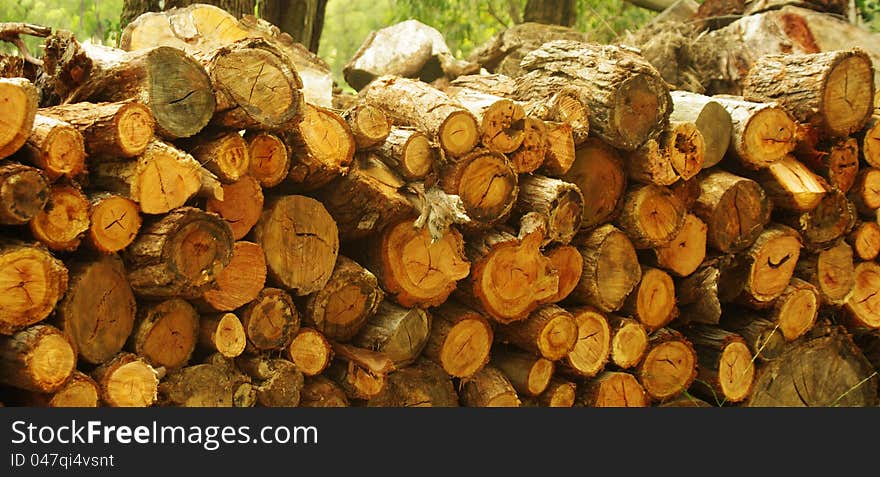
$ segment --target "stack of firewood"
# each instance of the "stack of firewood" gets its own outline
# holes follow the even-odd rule
[[[670,90],[656,69],[630,48],[568,40],[553,40],[522,56],[519,75],[471,74],[432,84],[399,75],[377,75],[339,110],[313,102],[304,65],[317,62],[269,25],[249,17],[239,20],[214,7],[199,6],[143,15],[125,29],[120,49],[84,44],[60,30],[46,39],[42,65],[34,76],[1,79],[0,188],[0,400],[6,405],[93,406],[703,406],[876,405],[880,339],[880,124],[872,117],[874,89],[872,60],[860,50],[765,56],[752,67],[742,96],[713,96]]]

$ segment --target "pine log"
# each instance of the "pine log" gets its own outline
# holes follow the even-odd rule
[[[576,406],[585,407],[646,407],[650,406],[650,400],[645,390],[633,374],[622,372],[607,371],[595,378],[584,382],[578,389]]]
[[[49,198],[49,181],[44,172],[36,168],[16,163],[7,163],[0,166],[0,219],[0,224],[9,225],[19,225],[27,223],[42,210]]]
[[[291,157],[291,164],[288,176],[288,182],[298,189],[304,191],[312,191],[325,185],[335,178],[348,173],[356,148],[354,138],[348,125],[339,114],[331,110],[307,103],[303,108],[302,119],[285,131],[285,139],[290,149]]]
[[[419,356],[427,343],[431,328],[432,317],[426,310],[419,308],[404,308],[384,299],[379,305],[374,315],[368,319],[351,342],[354,346],[377,351],[384,354],[393,362],[396,367],[401,368],[415,361]]]
[[[82,136],[89,162],[110,158],[133,158],[143,153],[154,134],[155,122],[149,108],[137,101],[124,101],[97,103],[83,102],[59,105],[40,109],[39,113],[66,123],[75,128]]]
[[[727,110],[711,97],[685,91],[670,91],[674,106],[670,118],[671,123],[681,122],[692,123],[702,135],[704,145],[703,168],[713,167],[720,162],[726,153],[732,137],[732,119]]]
[[[493,329],[487,319],[477,312],[448,299],[446,302],[431,310],[431,330],[423,352],[424,356],[440,364],[446,373],[455,378],[467,378],[475,374],[489,361],[491,348],[494,337]]]
[[[707,224],[707,241],[710,246],[723,253],[740,251],[752,244],[769,220],[771,207],[763,189],[755,181],[720,170],[715,170],[700,175],[699,181],[701,193],[694,206],[693,213]]]
[[[441,91],[417,80],[392,76],[380,76],[359,92],[359,96],[363,101],[380,109],[391,119],[394,125],[413,127],[429,136],[432,141],[436,141],[445,152],[452,157],[459,157],[472,150],[477,144],[480,138],[478,122],[472,113]]]
[[[224,184],[234,183],[244,176],[248,172],[250,161],[249,150],[246,142],[238,132],[234,131],[228,132],[204,131],[192,137],[179,141],[177,145],[192,155],[200,165],[215,175]]]
[[[239,368],[251,377],[256,386],[257,402],[262,407],[298,407],[301,397],[301,390],[304,384],[304,376],[293,363],[285,359],[273,358],[262,356],[239,356],[235,361]]]
[[[514,349],[501,348],[492,352],[491,365],[498,369],[510,382],[519,395],[525,397],[533,397],[543,393],[549,384],[555,368],[553,361],[530,353]]]
[[[823,198],[817,207],[810,211],[799,214],[778,214],[777,221],[792,227],[801,235],[805,249],[813,251],[829,248],[850,232],[855,225],[858,215],[855,206],[841,191],[832,188]]]
[[[303,327],[299,331],[293,338],[290,344],[286,349],[288,357],[305,376],[314,376],[318,375],[322,372],[330,365],[333,355],[332,347],[323,334],[312,328]]]
[[[853,252],[852,248],[845,243],[841,242],[830,248],[813,253],[804,254],[797,262],[796,273],[798,277],[811,284],[818,290],[822,304],[835,306],[844,304],[852,291],[855,283]]]
[[[4,129],[0,139],[0,159],[6,158],[21,148],[29,137],[33,128],[38,102],[37,90],[31,82],[24,78],[0,78],[0,97],[5,98],[0,114],[4,119]]]
[[[652,333],[649,339],[649,346],[642,362],[638,367],[636,376],[651,400],[662,401],[676,396],[690,387],[698,373],[697,354],[691,342],[681,333],[670,328],[663,328]]]
[[[545,121],[547,141],[544,160],[538,172],[551,177],[559,177],[565,175],[573,165],[576,155],[574,138],[572,132],[572,127],[569,123]]]
[[[75,370],[77,360],[76,353],[70,342],[60,330],[51,325],[37,324],[9,336],[0,336],[0,383],[22,389],[43,393],[57,392]]]
[[[870,217],[876,214],[877,209],[880,208],[880,168],[867,167],[860,170],[852,187],[849,192],[848,197],[853,203],[860,214]]]
[[[29,227],[33,236],[51,250],[56,251],[72,251],[77,249],[81,242],[81,238],[90,227],[89,216],[89,202],[79,188],[74,185],[66,185],[56,184],[51,187],[48,200],[43,210],[36,215],[29,223]]]
[[[585,240],[577,245],[583,257],[583,270],[578,284],[570,294],[568,300],[575,303],[591,305],[604,312],[616,311],[623,305],[626,298],[641,279],[641,270],[635,250],[628,237],[613,225],[607,224],[598,228],[588,235]]]
[[[514,210],[520,216],[530,212],[536,212],[542,215],[546,222],[546,243],[568,244],[579,230],[583,216],[583,196],[580,190],[576,185],[540,175],[539,174],[521,176],[519,184],[519,192]]]
[[[748,398],[754,382],[755,368],[751,353],[745,341],[741,336],[714,326],[700,324],[683,328],[682,332],[694,346],[698,360],[698,376],[690,390],[694,394],[710,402],[729,403],[739,403]]]
[[[57,302],[65,295],[68,287],[68,270],[65,265],[51,254],[43,246],[3,241],[0,245],[0,282],[4,291],[0,300],[0,334],[10,335],[48,317],[55,307]]]
[[[266,260],[270,278],[298,296],[307,295],[323,288],[329,280],[337,258],[339,246],[338,230],[335,222],[322,204],[316,200],[305,196],[295,195],[287,195],[274,198],[268,203],[260,219],[253,229],[255,241],[261,245],[266,255]]]
[[[752,356],[763,362],[772,361],[780,356],[787,346],[787,341],[781,332],[779,324],[771,321],[754,311],[736,308],[737,309],[726,310],[720,325],[723,329],[731,331],[744,338]]]
[[[77,177],[85,171],[85,162],[86,154],[83,136],[78,130],[68,123],[51,116],[44,115],[38,112],[35,117],[31,133],[26,142],[17,156],[43,170],[49,179],[54,181],[61,177],[72,179]]]
[[[353,260],[340,255],[329,281],[325,287],[307,297],[302,308],[304,321],[330,339],[342,342],[350,340],[360,329],[369,317],[374,314],[384,296],[377,279],[372,273]]]
[[[732,124],[732,136],[728,154],[736,158],[741,165],[748,169],[758,170],[767,167],[793,151],[796,145],[796,123],[786,111],[774,103],[763,103],[747,101],[739,97],[719,95],[712,98],[724,107],[731,116]]]
[[[610,346],[610,362],[622,369],[630,369],[638,365],[644,356],[648,343],[648,332],[645,326],[635,319],[611,315],[606,316],[609,325],[611,337]]]
[[[790,155],[788,155],[755,174],[756,180],[764,190],[767,196],[776,208],[799,212],[807,212],[816,208],[827,193],[828,189],[824,180],[809,170],[806,166]]]
[[[785,290],[774,302],[773,307],[768,314],[768,318],[776,324],[786,341],[793,341],[807,333],[815,324],[818,316],[820,302],[818,290],[812,285],[798,278],[792,278]]]
[[[675,285],[670,275],[660,269],[642,266],[641,271],[641,279],[636,287],[628,296],[622,308],[626,313],[635,318],[650,332],[665,327],[680,314],[676,304],[676,294]]]
[[[729,297],[734,297],[748,305],[760,308],[766,307],[784,292],[788,285],[796,267],[802,245],[798,233],[789,227],[774,223],[764,229],[751,246],[736,258],[736,262],[727,269],[722,269],[723,277],[722,301],[727,301]]]
[[[875,262],[861,262],[854,268],[854,284],[852,292],[844,305],[849,322],[851,326],[864,327],[872,329],[880,329],[880,266]]]
[[[248,154],[250,158],[248,173],[259,182],[263,188],[270,188],[279,185],[288,175],[290,167],[290,155],[286,143],[277,135],[270,132],[250,130],[245,133],[244,137],[248,144]]]
[[[523,119],[524,125],[523,129],[524,131],[522,143],[516,150],[509,154],[510,161],[515,171],[520,174],[533,172],[543,164],[546,154],[547,146],[547,128],[543,120],[528,116]]]
[[[578,323],[573,315],[560,307],[551,304],[542,306],[534,311],[524,320],[496,327],[497,339],[503,342],[512,344],[526,351],[542,356],[547,359],[553,361],[559,360],[573,352],[579,336],[579,330]]]
[[[459,395],[461,404],[468,407],[520,407],[521,403],[518,395],[510,382],[499,369],[491,365],[486,366],[468,379],[463,380],[461,390]]]
[[[880,253],[880,224],[875,221],[866,221],[858,224],[847,237],[846,240],[852,248],[856,257],[860,260],[865,261],[870,261],[875,259]]]
[[[375,149],[376,155],[403,178],[410,181],[416,181],[424,179],[437,169],[438,154],[435,147],[426,134],[412,128],[396,126],[392,126],[388,135]]]
[[[722,312],[719,294],[719,281],[721,273],[718,267],[713,265],[709,265],[701,267],[675,284],[676,296],[680,311],[678,321],[682,323],[695,322],[709,324],[717,324],[721,318]]]
[[[275,288],[264,288],[254,300],[248,304],[241,310],[240,315],[247,339],[246,351],[255,352],[274,350],[280,350],[288,346],[300,328],[300,316],[290,295],[283,290]]]
[[[98,192],[90,194],[88,215],[89,227],[86,237],[88,244],[94,249],[102,253],[113,253],[122,251],[134,240],[138,233],[142,224],[142,220],[138,203],[119,195]]]
[[[133,329],[136,313],[136,303],[122,260],[113,253],[93,260],[75,262],[70,264],[70,279],[66,294],[57,307],[56,314],[58,325],[73,344],[78,353],[80,360],[92,364],[104,363],[122,350]]]
[[[706,255],[707,225],[695,215],[687,213],[680,229],[673,239],[665,246],[653,248],[654,258],[657,266],[678,277],[686,277],[695,271],[703,261]]]
[[[524,56],[520,66],[527,71],[539,70],[545,75],[554,75],[568,79],[576,85],[583,85],[589,112],[590,132],[615,147],[625,150],[634,150],[650,138],[655,137],[666,127],[673,105],[665,82],[655,68],[634,51],[618,46],[593,44],[566,40],[556,40],[545,44]]]
[[[133,331],[128,340],[130,349],[143,358],[152,366],[156,368],[163,367],[168,370],[179,368],[187,364],[196,346],[199,332],[199,316],[194,307],[185,300],[178,298],[173,298],[164,301],[154,302],[140,307]]]
[[[177,208],[153,222],[143,227],[135,240],[125,251],[124,257],[126,261],[129,282],[139,296],[157,298],[178,296],[189,299],[198,299],[214,282],[233,257],[234,243],[229,225],[215,214],[187,206]]]
[[[243,325],[236,314],[226,312],[210,315],[203,315],[199,321],[199,327],[198,344],[204,348],[214,351],[227,358],[234,358],[242,354],[246,348],[247,336]]]
[[[322,375],[306,377],[301,394],[300,407],[349,407],[349,402],[347,397],[343,390],[335,383]]]
[[[454,85],[444,91],[450,97],[470,111],[477,120],[480,133],[480,144],[491,151],[507,154],[516,151],[523,142],[525,135],[525,113],[522,105],[506,98],[483,91],[479,91],[465,87]]]
[[[542,301],[542,304],[547,303],[557,303],[565,300],[578,284],[583,271],[583,257],[577,247],[570,245],[560,245],[547,250],[544,254],[551,262],[553,268],[557,271],[558,279],[558,288],[556,294]]]
[[[256,243],[244,241],[234,242],[232,257],[229,262],[217,275],[213,284],[194,302],[201,310],[222,311],[232,311],[254,300],[265,286],[266,276],[266,264],[264,250]]]
[[[872,60],[866,52],[858,48],[843,51],[839,50],[808,54],[793,53],[761,56],[751,67],[743,85],[743,96],[747,101],[764,102],[776,102],[800,122],[813,124],[821,129],[825,135],[833,137],[845,137],[863,128],[873,112],[874,84]]]
[[[685,218],[686,210],[683,203],[667,188],[651,184],[635,185],[625,194],[622,210],[617,222],[621,228],[631,240],[634,248],[641,249],[666,246],[679,233]]]
[[[157,401],[159,380],[157,371],[144,360],[132,353],[124,352],[117,354],[90,373],[101,389],[101,399],[108,407],[150,407]]]
[[[485,228],[504,221],[510,214],[516,201],[518,193],[518,176],[510,161],[503,155],[482,149],[478,149],[443,167],[440,173],[440,185],[446,193],[460,196],[468,216],[474,222],[472,226]]]
[[[48,399],[46,405],[50,407],[70,407],[81,408],[98,407],[101,405],[100,396],[100,390],[97,383],[88,375],[76,370],[74,370],[70,376]]]
[[[343,118],[346,120],[353,134],[356,146],[358,150],[364,150],[376,147],[383,143],[391,132],[392,127],[389,119],[379,108],[365,104],[359,104],[347,110],[342,113]]]
[[[367,407],[458,407],[458,396],[450,378],[439,365],[431,361],[422,359],[389,375],[387,384],[380,394],[370,399],[367,403]]]
[[[623,162],[616,150],[601,141],[592,138],[587,140],[577,148],[575,160],[568,172],[561,177],[564,181],[572,183],[578,186],[584,197],[583,218],[581,225],[582,229],[592,229],[613,219],[619,211],[627,183]]]
[[[567,374],[579,377],[593,377],[603,370],[609,359],[611,350],[611,329],[605,316],[596,309],[589,307],[579,307],[570,309],[577,327],[577,338],[573,348],[564,359],[565,366],[561,369]]]

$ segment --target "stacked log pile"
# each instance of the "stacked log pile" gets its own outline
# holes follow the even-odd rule
[[[237,20],[215,7],[199,6],[142,16],[126,28],[124,49],[96,48],[59,31],[49,37],[38,76],[0,79],[7,129],[0,136],[0,285],[0,398],[5,406],[877,406],[880,317],[880,171],[871,58],[859,50],[767,56],[753,65],[742,96],[710,96],[670,90],[658,71],[631,48],[563,39],[546,42],[521,58],[518,75],[465,75],[435,84],[379,72],[340,110],[309,100],[290,47],[252,19]],[[197,39],[184,48],[170,26],[169,17],[187,17]]]

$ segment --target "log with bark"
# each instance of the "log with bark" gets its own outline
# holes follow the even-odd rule
[[[6,99],[3,103],[0,115],[5,118],[5,126],[0,141],[0,159],[8,157],[22,147],[30,135],[33,127],[38,105],[38,95],[33,83],[24,78],[0,78],[0,96]]]

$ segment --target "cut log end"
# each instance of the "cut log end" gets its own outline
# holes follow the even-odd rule
[[[648,333],[645,327],[637,321],[629,318],[617,318],[613,324],[613,336],[611,340],[610,351],[610,359],[614,364],[622,369],[626,369],[633,368],[641,362],[648,345]]]
[[[155,127],[155,122],[149,108],[140,103],[131,102],[124,105],[120,108],[115,117],[116,136],[119,150],[124,157],[134,157],[144,152],[153,136]]]
[[[822,107],[821,116],[824,120],[825,127],[830,135],[836,137],[846,137],[863,128],[873,109],[874,84],[872,63],[870,57],[864,53],[847,55],[835,65],[827,75],[822,96]]]
[[[315,376],[319,374],[329,366],[332,359],[332,349],[330,344],[324,336],[319,332],[310,328],[302,328],[298,334],[294,337],[287,349],[288,353],[290,359],[305,376]]]
[[[379,144],[387,138],[391,131],[391,124],[387,117],[380,109],[370,105],[363,104],[357,106],[345,114],[348,123],[352,130],[355,140],[358,149],[369,149]]]
[[[101,388],[102,401],[112,407],[148,407],[154,404],[158,396],[158,388],[159,380],[156,370],[143,360],[130,353],[121,353],[95,370],[93,375]]]
[[[26,224],[38,214],[44,207],[49,198],[49,179],[41,170],[19,164],[7,164],[0,167],[0,223],[7,225],[17,225]]]
[[[173,47],[156,47],[146,54],[150,57],[147,63],[149,105],[156,123],[157,132],[163,136],[174,139],[193,136],[207,125],[214,113],[216,104],[214,93],[210,80],[202,65],[181,50]]]
[[[235,240],[241,240],[248,234],[259,219],[263,210],[264,198],[260,183],[256,178],[247,175],[230,184],[222,185],[223,195],[222,201],[212,197],[206,202],[205,210],[217,213],[229,224]]]
[[[219,315],[211,317],[203,317],[200,321],[200,334],[199,339],[200,343],[216,351],[226,358],[234,358],[240,355],[244,352],[247,341],[247,336],[244,327],[238,317],[232,313],[224,313]]]
[[[678,314],[674,283],[670,275],[659,269],[648,267],[643,267],[640,282],[628,298],[624,308],[640,321],[650,332],[659,329],[670,323]]]
[[[623,83],[616,87],[613,109],[612,124],[620,136],[621,147],[627,150],[633,150],[660,131],[667,121],[671,106],[668,102],[669,94],[666,86],[658,77],[641,74],[635,74],[626,79]]]
[[[116,195],[106,195],[92,198],[89,213],[89,227],[87,235],[89,243],[96,249],[103,253],[112,253],[121,251],[132,243],[141,227],[142,221],[137,203],[124,197]]]
[[[874,262],[861,262],[854,269],[854,285],[852,293],[844,306],[851,322],[858,326],[874,329],[880,329],[880,265]]]
[[[593,231],[583,243],[577,246],[583,257],[583,268],[579,283],[569,296],[571,301],[594,306],[605,312],[611,312],[619,309],[641,279],[641,269],[635,249],[627,236],[613,225],[607,224]]]
[[[750,350],[744,342],[736,341],[725,347],[719,359],[718,374],[718,379],[722,391],[728,402],[736,403],[745,400],[751,391],[754,378],[755,368]]]
[[[621,227],[631,239],[634,246],[640,249],[665,246],[678,234],[685,218],[686,210],[682,201],[667,188],[650,184],[631,189],[626,195],[621,215],[618,219]]]
[[[59,329],[47,325],[36,325],[9,337],[0,338],[0,368],[3,372],[2,383],[20,388],[43,393],[56,391],[63,385],[75,370],[77,359],[75,350]]]
[[[40,247],[18,246],[0,246],[0,283],[6,284],[5,291],[0,298],[0,333],[7,335],[44,319],[50,314],[67,290],[68,282],[68,271],[61,261],[52,256],[48,251]]]
[[[609,372],[604,373],[595,379],[585,382],[579,391],[578,402],[581,406],[592,407],[647,407],[651,404],[645,389],[632,374],[621,372]]]
[[[261,132],[253,133],[249,132],[244,136],[248,143],[248,151],[250,159],[248,172],[254,178],[265,188],[270,188],[278,185],[288,176],[290,165],[290,159],[287,146],[282,139],[275,135],[267,132]]]
[[[52,395],[48,402],[48,406],[61,408],[65,407],[82,408],[90,408],[97,407],[101,404],[100,399],[100,390],[96,382],[89,376],[78,371],[74,371],[70,378]]]
[[[547,129],[545,123],[541,120],[531,117],[526,117],[524,120],[524,128],[522,142],[520,146],[510,154],[510,160],[516,173],[531,173],[540,167],[544,161],[546,154],[547,146]]]
[[[679,277],[687,276],[694,272],[703,261],[706,255],[707,229],[706,224],[693,214],[686,214],[682,227],[677,234],[668,245],[656,248],[655,253],[658,266]]]
[[[701,192],[694,208],[695,214],[708,225],[707,240],[709,245],[719,251],[726,253],[739,251],[749,246],[759,235],[770,218],[770,207],[764,191],[757,182],[722,171],[713,171],[702,177],[700,181]]]
[[[559,279],[557,293],[543,302],[545,303],[557,303],[567,298],[577,285],[583,272],[583,257],[576,247],[571,245],[562,245],[553,248],[545,253],[546,257],[550,259],[552,266],[556,271]]]
[[[241,317],[248,343],[247,347],[256,351],[279,350],[288,346],[300,327],[300,317],[289,294],[280,289],[274,288],[264,288],[256,299],[247,305],[241,312]]]
[[[452,112],[443,122],[438,129],[437,136],[437,140],[443,149],[452,157],[459,157],[469,152],[476,146],[480,139],[479,131],[479,127],[476,120],[472,114],[463,110]]]
[[[776,322],[782,334],[786,341],[792,341],[806,334],[814,325],[818,315],[820,302],[818,292],[815,287],[797,278],[793,278],[783,294],[776,299],[771,315]]]
[[[460,159],[442,172],[441,185],[447,193],[460,196],[468,216],[474,221],[484,225],[489,225],[499,222],[509,215],[515,203],[518,190],[518,176],[509,161],[501,154],[483,150],[478,150]]]
[[[856,256],[863,261],[870,261],[875,259],[880,253],[880,224],[874,221],[860,223],[847,237],[847,241],[851,246]]]
[[[29,226],[34,237],[47,246],[50,250],[59,251],[71,251],[76,249],[81,241],[81,236],[90,228],[89,217],[89,202],[79,189],[73,186],[55,186],[50,189],[49,198],[43,211],[39,213],[30,221]]]
[[[152,304],[139,310],[139,318],[129,342],[133,342],[133,350],[153,366],[171,369],[182,367],[188,362],[197,343],[199,328],[199,316],[195,309],[187,301],[177,298],[173,298],[168,300]]]
[[[585,143],[578,147],[575,160],[568,172],[563,176],[563,180],[577,185],[584,197],[583,219],[581,225],[582,229],[591,229],[611,220],[619,210],[619,205],[626,189],[626,177],[622,161],[616,150],[596,139],[588,139]]]
[[[646,392],[652,399],[661,401],[675,396],[688,389],[691,384],[697,376],[697,357],[692,345],[682,337],[673,337],[657,340],[649,345],[650,347],[638,369],[638,377]]]
[[[0,117],[4,117],[4,127],[0,135],[0,159],[7,157],[17,151],[26,141],[31,133],[37,110],[38,96],[37,90],[31,82],[23,78],[5,78],[0,80],[0,96],[5,99],[0,107]]]
[[[572,314],[576,327],[576,340],[574,346],[566,356],[566,363],[574,373],[580,376],[589,377],[595,376],[603,369],[609,358],[611,349],[611,330],[608,322],[604,316],[595,310],[589,308],[573,309]]]

